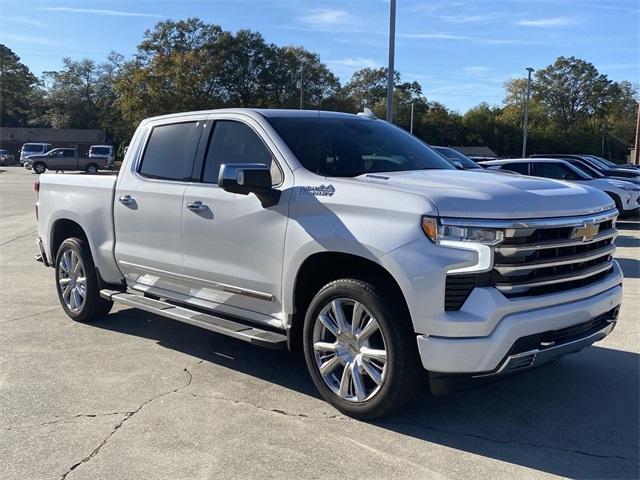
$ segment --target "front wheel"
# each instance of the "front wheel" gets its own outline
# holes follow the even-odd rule
[[[32,168],[35,173],[40,174],[44,173],[46,170],[46,165],[42,163],[35,163]]]
[[[410,327],[410,319],[403,313],[405,309],[379,294],[373,284],[353,279],[340,279],[330,283],[321,289],[312,301],[306,315],[303,333],[305,359],[314,383],[325,400],[347,415],[363,419],[377,418],[397,409],[412,399],[420,382],[422,370],[417,352],[416,340]]]
[[[99,292],[98,275],[93,262],[89,248],[85,240],[77,238],[69,238],[64,241],[58,250],[55,262],[55,271],[57,291],[59,300],[66,314],[71,318],[80,322],[88,322],[106,315],[110,310],[113,303],[100,297]]]

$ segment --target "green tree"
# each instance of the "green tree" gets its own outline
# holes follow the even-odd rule
[[[69,58],[63,58],[63,68],[59,71],[48,71],[43,74],[44,82],[47,88],[46,100],[48,109],[46,115],[49,125],[55,128],[105,128],[106,124],[105,119],[112,116],[111,110],[115,107],[116,98],[114,84],[121,61],[121,57],[113,53],[107,62],[99,64],[89,59],[75,61]]]
[[[612,82],[607,79],[606,75],[600,74],[592,64],[574,57],[567,58],[559,57],[553,64],[543,69],[536,71],[533,86],[534,95],[536,99],[543,103],[550,117],[554,119],[561,130],[566,131],[579,124],[599,118],[606,110],[607,104],[610,100]]]
[[[33,115],[33,106],[41,101],[41,93],[38,87],[37,79],[28,68],[13,51],[4,44],[0,44],[0,126],[26,126]]]

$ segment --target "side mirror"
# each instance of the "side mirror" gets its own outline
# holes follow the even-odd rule
[[[229,192],[247,195],[252,192],[258,195],[263,195],[269,193],[272,189],[272,180],[270,170],[265,164],[221,164],[218,182],[218,186]]]

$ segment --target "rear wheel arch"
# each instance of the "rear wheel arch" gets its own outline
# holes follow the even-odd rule
[[[290,319],[288,327],[289,349],[296,351],[301,348],[303,326],[306,312],[308,307],[315,296],[324,286],[335,280],[348,278],[365,281],[381,288],[388,299],[397,308],[401,310],[400,315],[405,317],[413,329],[409,309],[406,300],[399,284],[390,272],[379,264],[367,258],[352,254],[337,252],[320,252],[311,255],[305,259],[298,269],[293,286],[293,302],[294,312]]]
[[[81,225],[74,221],[69,219],[58,219],[52,224],[49,240],[49,246],[51,258],[55,260],[60,245],[68,238],[76,237],[85,240],[90,250],[90,246],[88,238],[84,230]]]

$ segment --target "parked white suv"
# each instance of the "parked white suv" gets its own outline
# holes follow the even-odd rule
[[[25,143],[20,150],[20,162],[23,166],[27,160],[29,156],[36,155],[42,155],[52,149],[52,145],[47,143]]]
[[[115,157],[115,150],[113,146],[109,145],[92,145],[89,150],[88,155],[89,158],[105,160],[106,164],[106,168],[112,168]]]
[[[387,122],[366,116],[316,111],[231,109],[170,115],[143,120],[135,133],[118,176],[41,175],[37,206],[39,259],[55,269],[56,287],[62,307],[73,320],[88,321],[106,315],[115,301],[262,346],[303,349],[311,377],[324,398],[346,414],[361,418],[378,417],[410,400],[426,370],[435,376],[491,377],[533,367],[584,348],[608,335],[615,325],[621,299],[622,272],[613,257],[617,210],[608,195],[588,187],[529,177],[457,170],[422,142]]]

